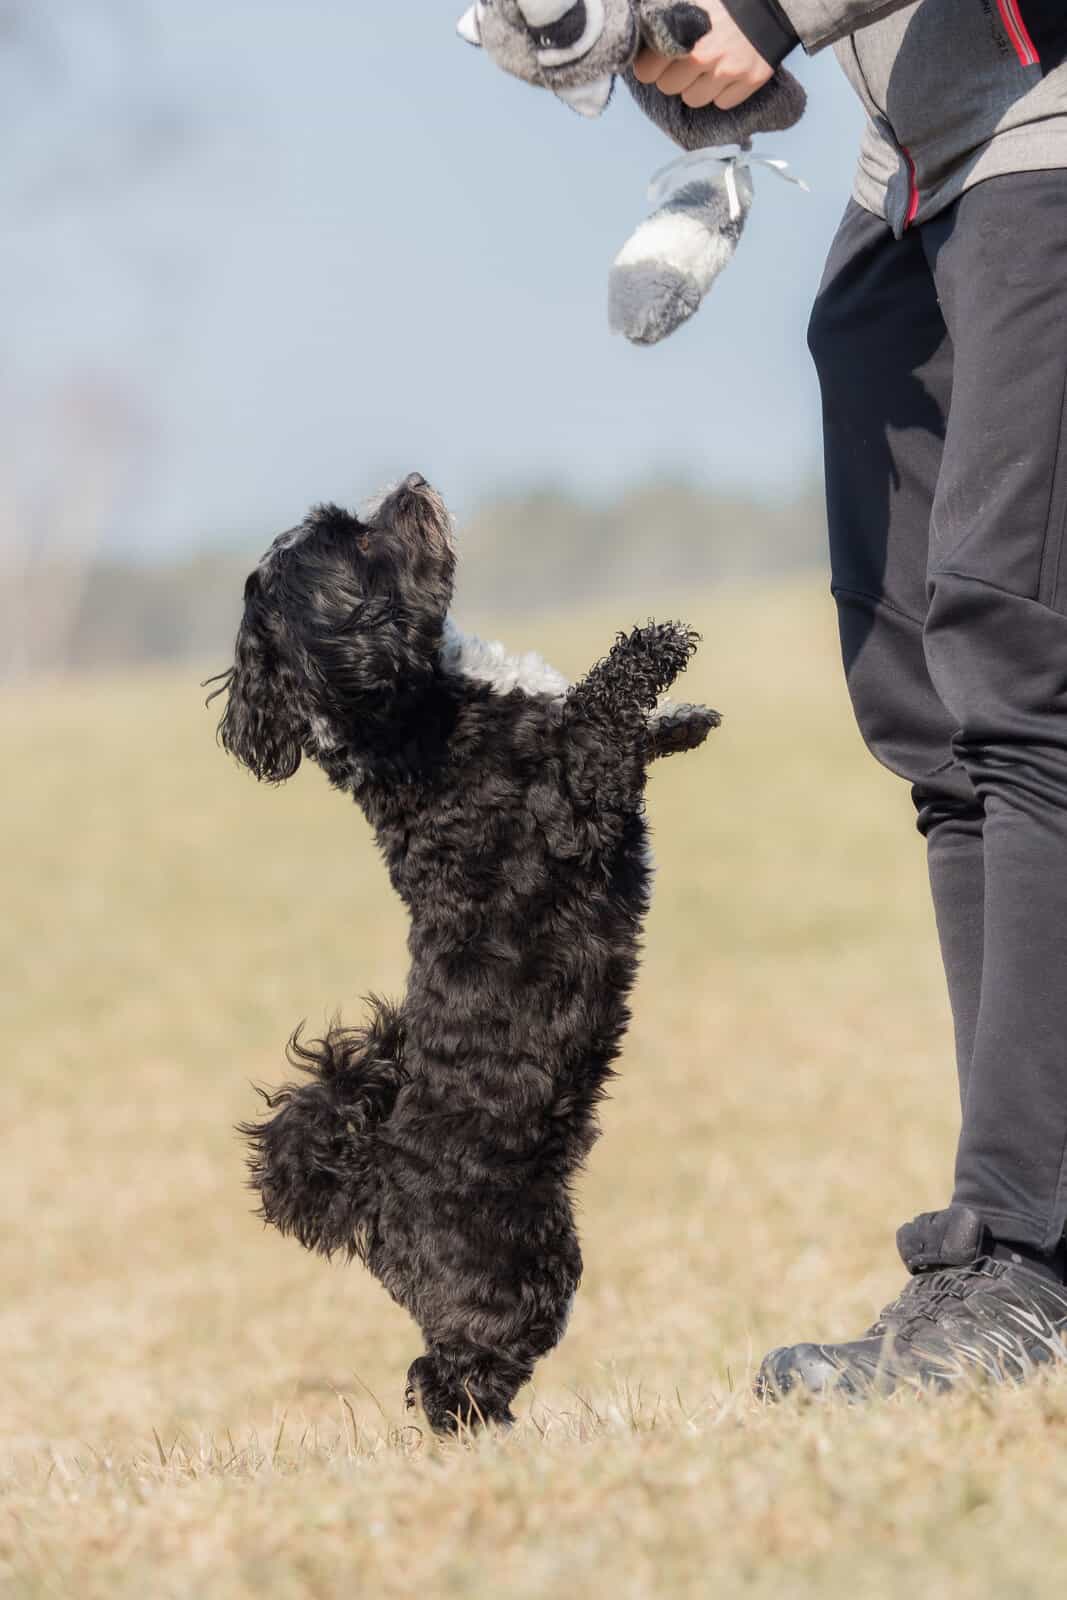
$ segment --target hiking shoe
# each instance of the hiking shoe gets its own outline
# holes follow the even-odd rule
[[[964,1379],[1021,1380],[1036,1366],[1067,1358],[1067,1289],[1016,1255],[994,1260],[990,1235],[978,1215],[966,1207],[955,1205],[944,1211],[925,1214],[899,1230],[898,1247],[912,1278],[904,1290],[860,1339],[836,1345],[801,1344],[772,1351],[762,1364],[755,1386],[758,1397],[774,1400],[794,1390],[821,1396],[836,1393],[851,1397],[890,1393],[901,1387],[947,1389]]]

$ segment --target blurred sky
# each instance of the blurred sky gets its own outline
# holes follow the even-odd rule
[[[0,199],[8,219],[0,287],[6,309],[0,393],[18,471],[65,472],[64,394],[103,394],[138,442],[125,492],[108,505],[103,543],[155,552],[217,540],[246,540],[291,524],[314,499],[358,500],[379,481],[418,466],[463,510],[487,492],[544,481],[599,495],[660,472],[759,493],[784,493],[818,471],[818,417],[803,332],[828,242],[847,197],[861,114],[830,55],[795,62],[813,101],[799,130],[762,141],[812,183],[809,197],[769,176],[757,179],[757,204],[739,255],[696,321],[657,350],[635,350],[606,332],[605,285],[610,259],[643,213],[646,179],[672,152],[622,92],[600,123],[586,123],[548,96],[509,79],[453,35],[458,0],[254,0],[29,0],[27,25],[16,28],[16,0],[0,0],[3,173]]]

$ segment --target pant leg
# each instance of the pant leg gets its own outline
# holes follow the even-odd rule
[[[1056,1246],[1067,1219],[1067,589],[1064,525],[1067,518],[1067,432],[1064,425],[1067,341],[1067,169],[991,178],[921,230],[954,348],[954,387],[932,522],[925,650],[932,680],[957,729],[952,746],[984,808],[984,959],[982,987],[957,1167],[956,1199],[975,1208],[1002,1235],[1044,1250]]]
[[[919,827],[927,836],[928,868],[941,951],[952,1008],[961,1110],[966,1103],[979,1013],[984,966],[984,809],[977,797],[966,795],[961,784],[961,794],[946,805],[943,796],[917,785],[914,792],[919,812]]]
[[[952,385],[952,352],[922,240],[912,232],[897,242],[885,224],[852,203],[834,242],[811,321],[809,340],[821,382],[832,574],[848,685],[861,732],[873,753],[887,767],[911,781],[921,830],[927,837],[931,882],[955,1025],[961,1099],[965,1093],[981,987],[983,882],[982,809],[966,771],[953,754],[955,724],[933,687],[924,651],[929,531]]]

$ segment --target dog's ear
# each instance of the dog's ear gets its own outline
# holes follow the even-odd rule
[[[246,585],[244,615],[237,637],[234,666],[225,673],[211,698],[226,693],[226,705],[218,727],[218,737],[224,748],[262,781],[280,784],[293,776],[301,763],[304,722],[296,702],[294,676],[283,668],[267,635],[257,604],[260,579],[254,573]]]

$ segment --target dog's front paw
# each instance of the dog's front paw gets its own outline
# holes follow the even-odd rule
[[[683,623],[669,621],[664,623],[651,622],[634,630],[629,636],[627,643],[633,662],[655,685],[657,693],[662,693],[685,671],[700,642],[700,634]]]
[[[721,717],[719,713],[705,706],[664,702],[649,720],[648,731],[650,756],[653,760],[697,748],[704,743],[711,731],[721,726]]]

